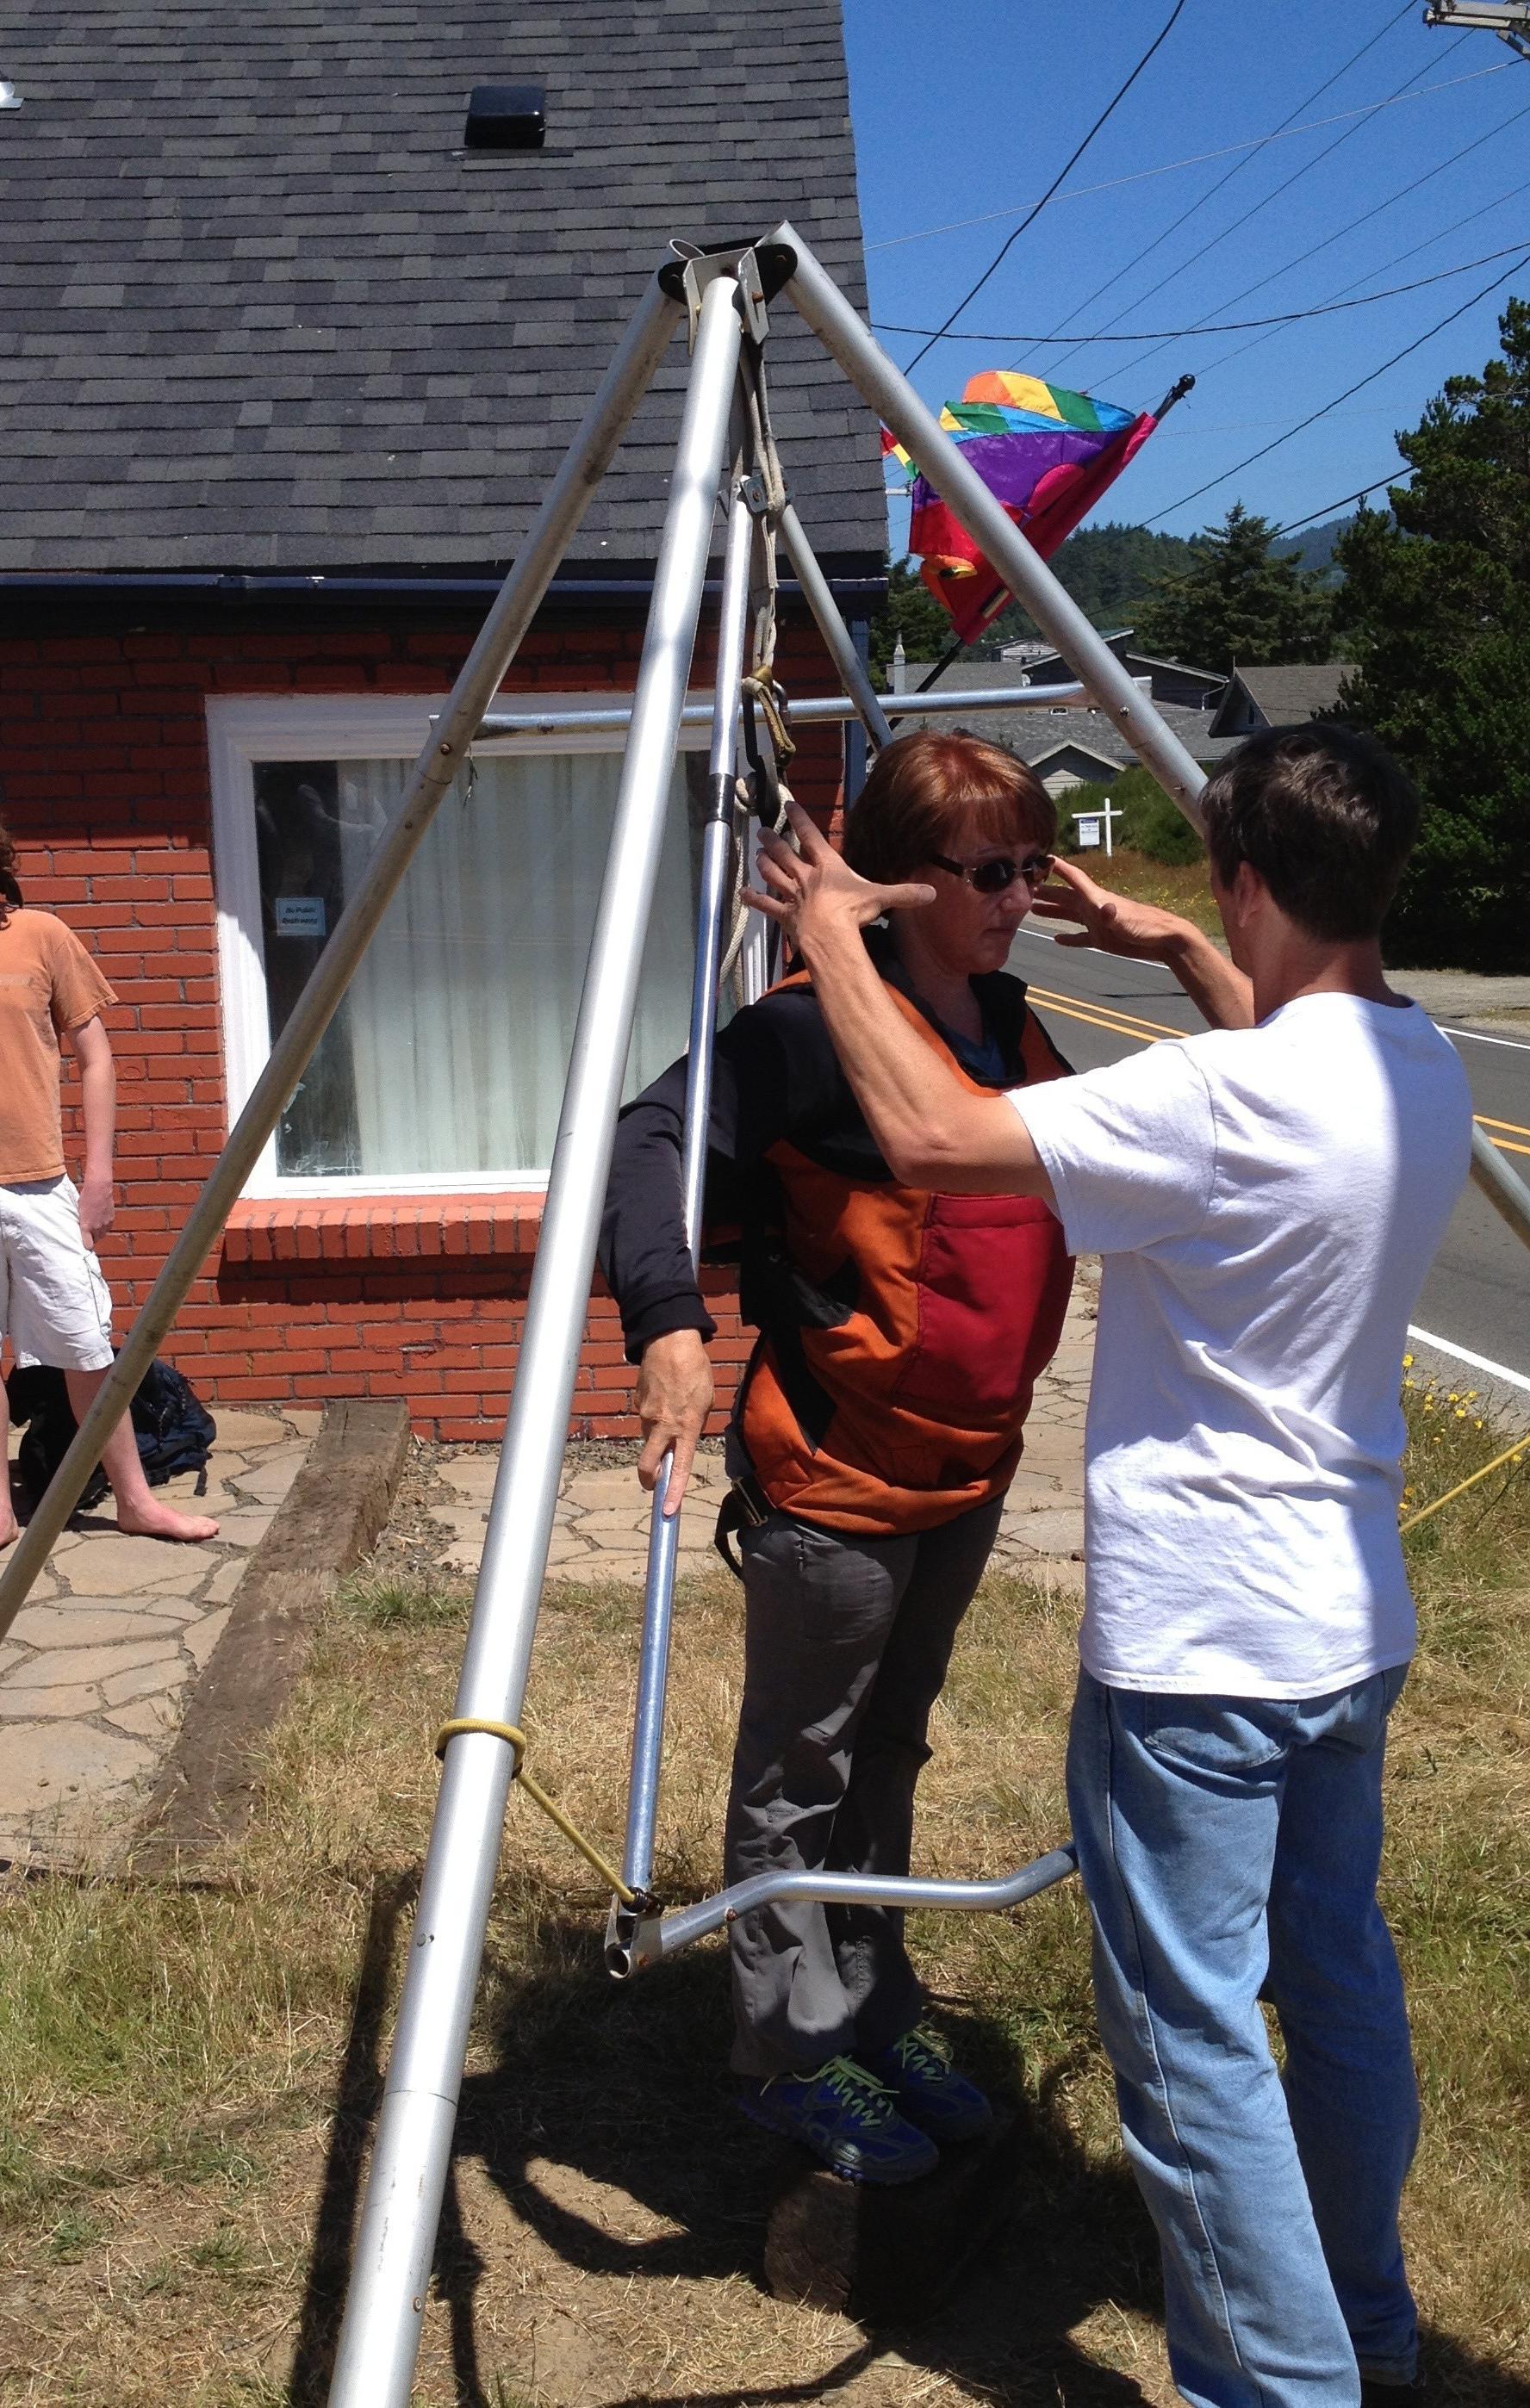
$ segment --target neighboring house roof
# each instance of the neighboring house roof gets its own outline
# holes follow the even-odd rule
[[[970,730],[1004,745],[1032,767],[1066,746],[1076,746],[1122,769],[1137,758],[1104,711],[1089,708],[1052,708],[974,712]],[[1214,728],[1215,711],[1162,702],[1154,708],[1196,761],[1215,761],[1235,748],[1239,738],[1217,737]],[[931,691],[969,691],[1014,684],[1013,665],[962,663],[943,674]],[[906,694],[918,682],[919,664],[909,664]],[[944,717],[929,724],[949,728],[960,723]],[[896,697],[885,697],[891,716],[896,719]]]
[[[866,298],[839,0],[783,0],[765,12],[736,0],[11,0],[0,67],[24,104],[0,117],[0,283],[8,332],[0,368],[1,571],[452,569],[512,557],[642,288],[673,235],[704,243],[762,234],[789,214],[859,309]],[[785,300],[773,305],[769,351],[776,433],[804,526],[828,567],[880,571],[887,533],[876,423]],[[683,332],[570,550],[585,569],[649,564],[663,511],[686,361]],[[465,150],[463,127],[471,86],[524,79],[546,83],[548,133],[541,151]]]
[[[1213,671],[1164,656],[1150,654],[1135,644],[1133,627],[1113,631],[1103,631],[1103,639],[1123,663],[1128,658],[1148,669],[1158,668],[1174,670],[1184,676],[1221,687],[1226,684],[1226,672]],[[1052,681],[1054,670],[1061,666],[1061,655],[1048,648],[1023,659],[1024,673],[1037,682]]]
[[[1016,663],[1002,661],[958,661],[944,670],[931,690],[947,691],[1008,689],[1021,686],[1026,681],[1016,673]],[[920,687],[933,666],[933,662],[910,661],[905,664],[902,692],[908,694]],[[1073,672],[1063,668],[1053,683],[1077,683]]]
[[[1242,697],[1246,697],[1263,724],[1271,728],[1292,727],[1332,711],[1337,705],[1340,688],[1353,666],[1345,660],[1320,664],[1236,668],[1219,707],[1217,717],[1231,719],[1242,715]]]
[[[1090,746],[1074,741],[1056,744],[1047,751],[1033,755],[1029,764],[1043,779],[1059,764],[1069,759],[1087,761],[1098,766],[1107,781],[1119,773],[1119,765],[1116,758]]]

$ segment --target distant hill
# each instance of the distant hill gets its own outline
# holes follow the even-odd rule
[[[1332,582],[1341,581],[1342,573],[1335,565],[1334,556],[1338,541],[1355,522],[1352,513],[1326,521],[1274,546],[1278,555],[1293,558],[1303,569],[1328,572]]]
[[[1113,523],[1081,529],[1066,539],[1050,563],[1055,574],[1097,628],[1116,629],[1131,625],[1154,580],[1184,569],[1191,556],[1189,544],[1181,538],[1156,533],[1137,524]],[[975,654],[995,657],[1002,645],[1034,636],[1037,632],[1019,606],[1012,606],[985,636]]]

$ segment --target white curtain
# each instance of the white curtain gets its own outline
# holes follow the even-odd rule
[[[549,1166],[613,816],[622,760],[618,753],[507,758],[480,764],[469,800],[455,792],[444,800],[358,970],[345,1006],[355,1086],[359,1172],[393,1175],[452,1173],[526,1175]],[[625,1092],[634,1094],[686,1047],[694,940],[688,818],[684,765],[676,762]],[[339,765],[339,799],[344,892],[352,894],[383,824],[397,810],[410,765],[387,761]]]

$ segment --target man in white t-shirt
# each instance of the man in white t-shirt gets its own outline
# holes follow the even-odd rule
[[[1035,1194],[1053,1205],[1072,1248],[1104,1257],[1086,1447],[1088,1590],[1068,1772],[1074,1828],[1094,1925],[1096,1994],[1129,2155],[1162,2239],[1171,2365],[1194,2408],[1350,2408],[1410,2387],[1418,2341],[1396,2223],[1418,2114],[1402,1982],[1376,1898],[1384,1728],[1414,1646],[1414,1616],[1396,1528],[1404,1428],[1398,1395],[1406,1326],[1469,1166],[1470,1097],[1456,1054],[1420,1010],[1386,986],[1378,933],[1417,828],[1417,797],[1380,747],[1351,731],[1318,726],[1252,740],[1204,793],[1212,882],[1234,967],[1181,921],[1111,897],[1066,867],[1051,906],[1085,922],[1085,941],[1169,963],[1221,1027],[1083,1076],[994,1099],[962,1093],[886,1003],[859,930],[885,910],[917,906],[931,890],[859,882],[797,814],[801,856],[770,844],[762,905],[792,931],[873,1132],[895,1174],[930,1190]],[[1260,1998],[1276,2006],[1287,2051],[1283,2085],[1264,2034]]]

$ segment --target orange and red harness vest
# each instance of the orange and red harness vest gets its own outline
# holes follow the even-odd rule
[[[779,1182],[780,1229],[746,1244],[743,1312],[762,1331],[741,1388],[734,1424],[760,1488],[774,1508],[829,1528],[878,1538],[930,1528],[1003,1495],[1018,1463],[1035,1380],[1057,1350],[1074,1272],[1057,1217],[1038,1198],[931,1194],[887,1181],[871,1182],[796,1143],[777,1142],[765,1154]],[[995,1093],[969,1074],[916,1006],[889,983],[891,999],[969,1093]],[[1018,1043],[1028,1082],[1065,1074],[1066,1068],[1028,1011]]]

